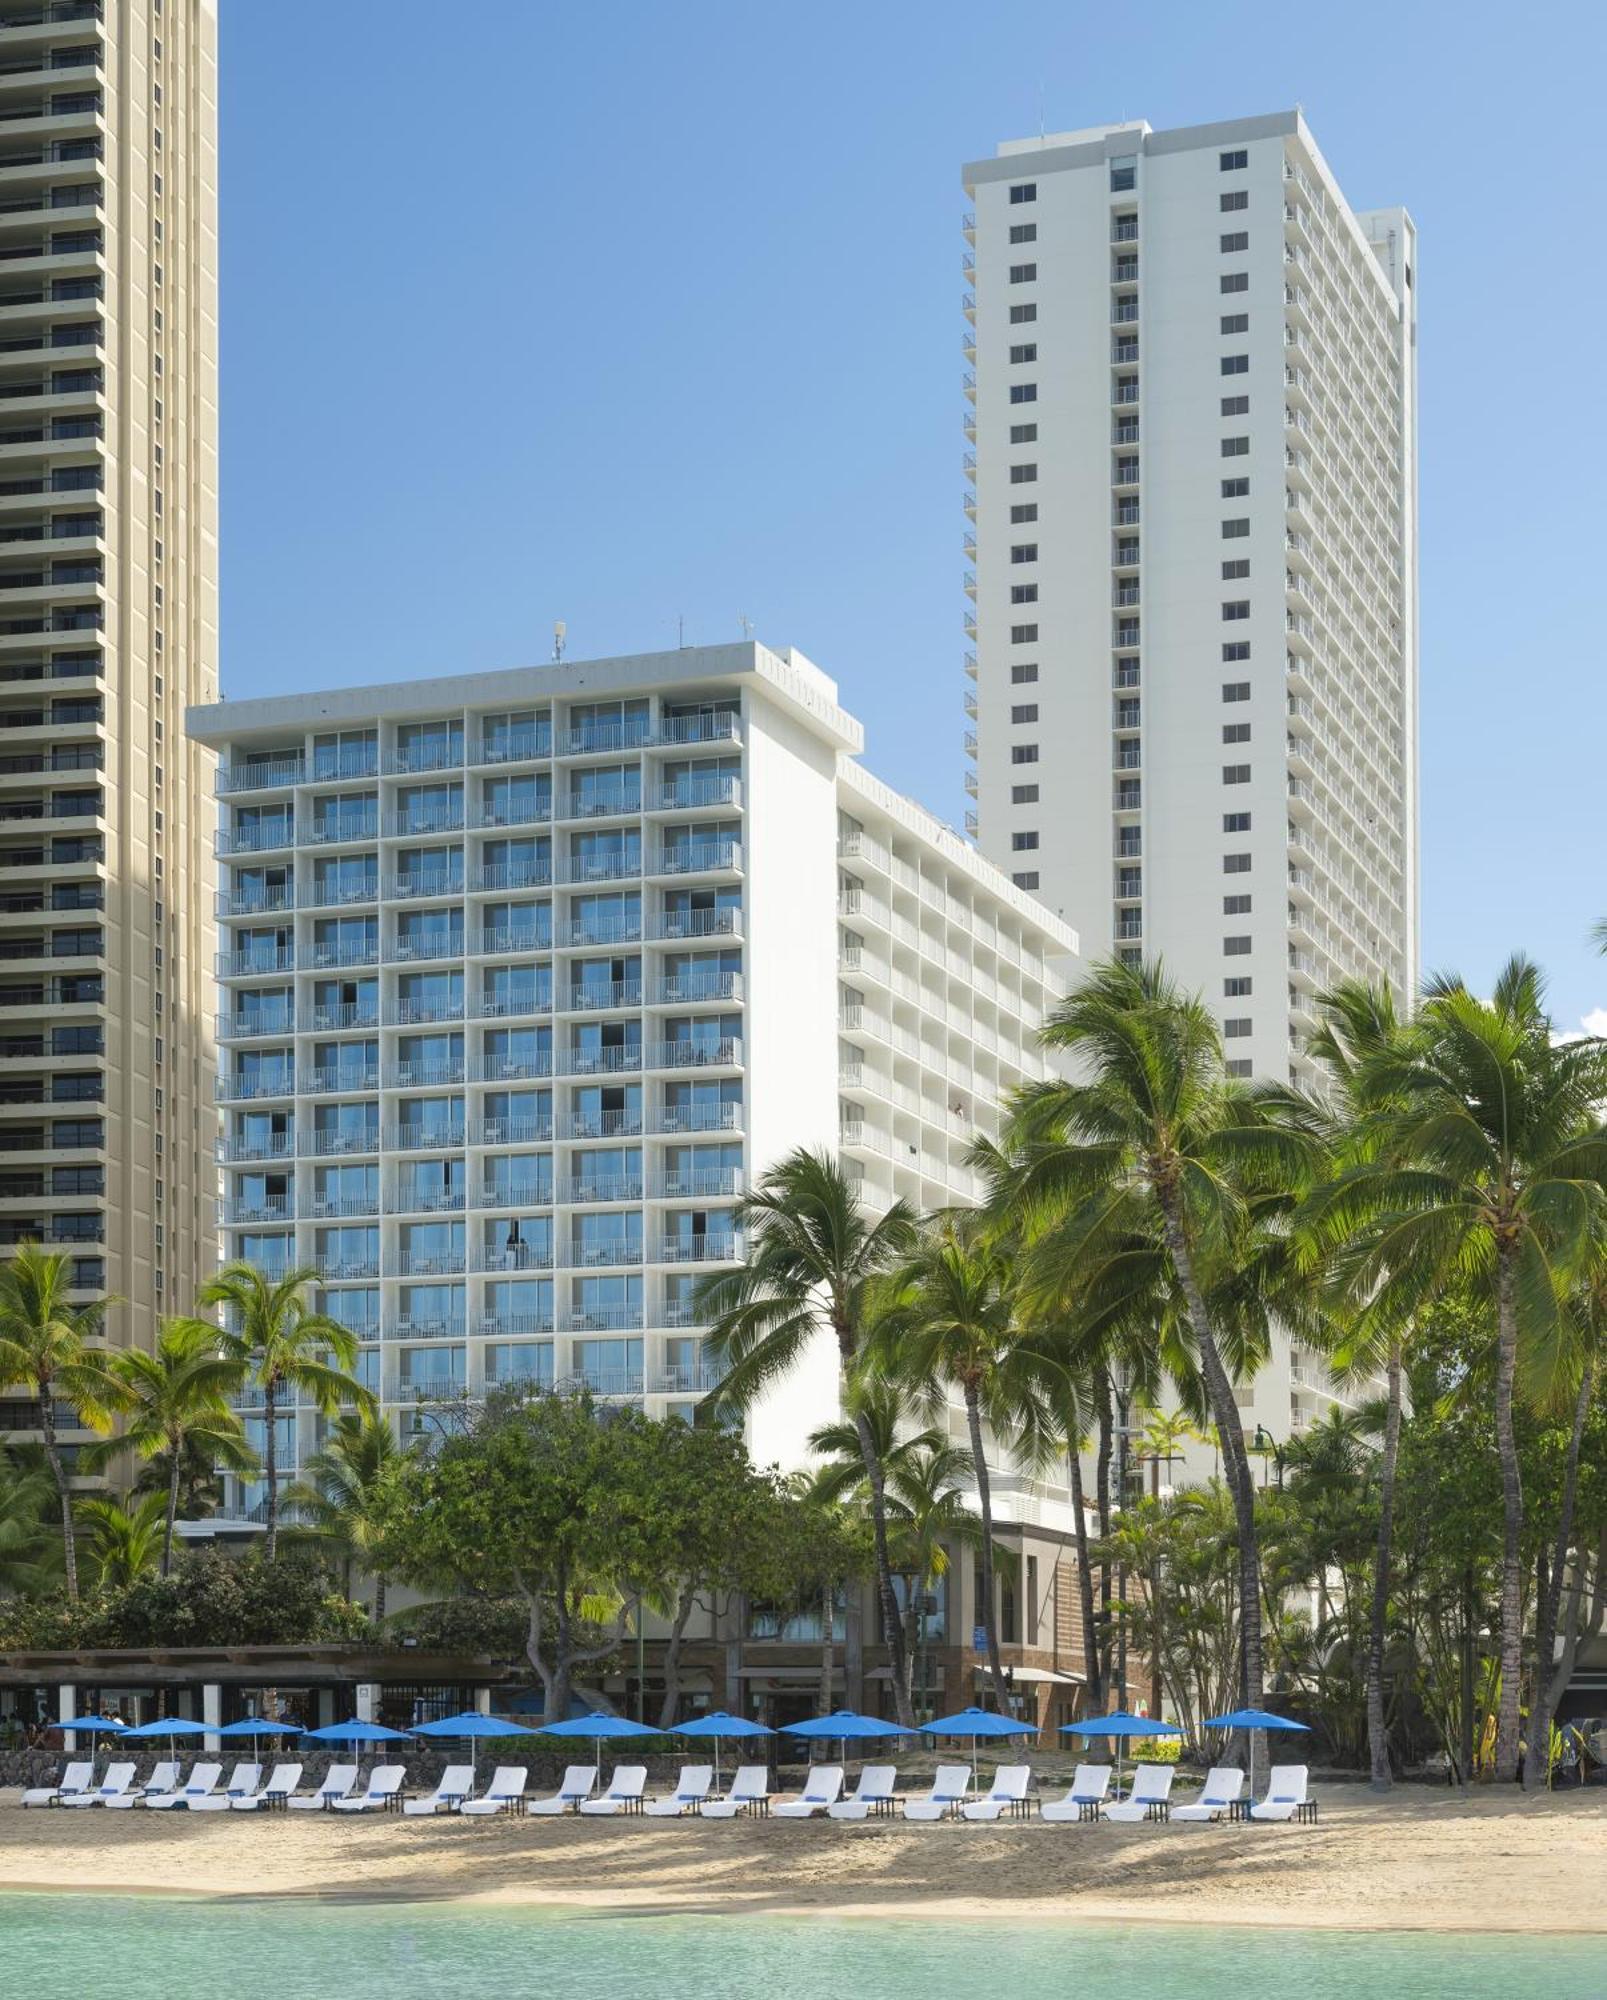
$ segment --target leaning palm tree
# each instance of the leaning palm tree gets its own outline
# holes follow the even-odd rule
[[[1409,1040],[1376,1059],[1372,1086],[1382,1106],[1376,1158],[1317,1197],[1313,1223],[1324,1234],[1353,1241],[1349,1282],[1383,1324],[1404,1324],[1432,1300],[1461,1294],[1489,1312],[1494,1326],[1494,1419],[1503,1490],[1500,1687],[1495,1752],[1496,1777],[1510,1782],[1518,1774],[1523,1633],[1524,1501],[1514,1421],[1514,1401],[1522,1390],[1537,1399],[1553,1396],[1578,1344],[1566,1297],[1607,1248],[1607,1141],[1598,1118],[1607,1093],[1607,1044],[1592,1040],[1557,1045],[1544,1005],[1543,981],[1531,962],[1514,957],[1485,1001],[1449,976],[1430,983]]]
[[[277,1554],[279,1502],[276,1418],[286,1397],[300,1397],[328,1416],[347,1403],[363,1409],[374,1404],[372,1394],[352,1378],[359,1348],[355,1336],[337,1320],[308,1306],[307,1289],[317,1274],[306,1268],[273,1278],[244,1261],[227,1264],[196,1296],[199,1307],[222,1307],[226,1316],[222,1327],[200,1318],[176,1322],[184,1334],[211,1341],[232,1365],[235,1387],[251,1386],[261,1391],[265,1430],[263,1469],[266,1491],[265,1558],[271,1562]]]
[[[1247,1372],[1264,1340],[1268,1301],[1287,1274],[1280,1231],[1295,1190],[1314,1174],[1322,1149],[1270,1088],[1241,1085],[1227,1077],[1218,1027],[1200,1000],[1179,988],[1158,962],[1135,967],[1109,961],[1096,967],[1048,1020],[1040,1036],[1046,1051],[1067,1058],[1074,1077],[1028,1085],[1013,1101],[1003,1152],[1013,1166],[1001,1207],[1023,1242],[1027,1295],[1072,1303],[1094,1324],[1119,1322],[1149,1301],[1190,1341],[1204,1401],[1215,1421],[1238,1530],[1242,1623],[1240,1638],[1242,1699],[1252,1707],[1262,1700],[1264,1657],[1254,1481],[1234,1389],[1235,1372]]]
[[[387,1585],[383,1496],[396,1469],[410,1454],[397,1441],[389,1421],[372,1408],[341,1414],[327,1443],[307,1461],[303,1476],[285,1489],[284,1501],[304,1522],[339,1551],[349,1571],[355,1567],[374,1579],[374,1621],[385,1618]]]
[[[158,1567],[164,1546],[164,1501],[161,1495],[150,1493],[128,1510],[107,1496],[79,1500],[76,1508],[80,1523],[90,1536],[89,1553],[100,1588],[125,1589]]]
[[[1054,1425],[1044,1368],[1017,1315],[1013,1268],[1000,1239],[990,1234],[979,1210],[951,1210],[931,1218],[912,1253],[893,1275],[868,1350],[868,1365],[906,1388],[928,1419],[940,1416],[952,1391],[958,1392],[964,1407],[981,1522],[979,1606],[996,1701],[1002,1712],[1008,1704],[999,1646],[994,1587],[992,1494],[983,1423],[1022,1460],[1040,1467],[1055,1455]]]
[[[161,1329],[154,1354],[131,1348],[112,1356],[108,1367],[123,1389],[125,1419],[120,1436],[87,1449],[80,1458],[89,1467],[103,1464],[126,1447],[147,1463],[161,1456],[168,1467],[160,1571],[165,1577],[171,1569],[175,1524],[179,1509],[180,1479],[186,1451],[202,1450],[213,1464],[241,1472],[255,1469],[256,1459],[227,1397],[239,1380],[239,1365],[219,1350],[217,1329],[170,1321]]]
[[[737,1222],[750,1248],[741,1268],[703,1281],[696,1295],[696,1310],[711,1321],[705,1346],[728,1371],[714,1396],[717,1409],[740,1410],[791,1374],[823,1332],[835,1343],[842,1386],[846,1393],[859,1360],[877,1287],[915,1241],[915,1217],[906,1203],[897,1200],[879,1218],[869,1218],[834,1154],[798,1148],[769,1169],[738,1205]],[[870,1497],[879,1602],[902,1722],[910,1723],[905,1647],[889,1556],[884,1470],[862,1411],[856,1419]]]
[[[71,1267],[68,1253],[47,1251],[36,1243],[26,1241],[0,1270],[0,1387],[22,1386],[38,1402],[44,1450],[56,1490],[61,1520],[65,1580],[69,1600],[77,1601],[79,1589],[71,1478],[58,1441],[56,1410],[57,1399],[73,1407],[79,1427],[107,1435],[125,1398],[121,1385],[109,1369],[107,1355],[96,1344],[110,1299],[80,1304],[70,1301]]]

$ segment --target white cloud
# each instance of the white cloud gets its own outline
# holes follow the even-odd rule
[[[1579,1040],[1585,1037],[1607,1037],[1607,1007],[1596,1007],[1581,1017],[1579,1031],[1557,1033],[1553,1039],[1560,1044]]]

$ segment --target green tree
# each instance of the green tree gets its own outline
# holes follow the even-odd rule
[[[286,1488],[283,1502],[313,1531],[339,1551],[346,1566],[348,1596],[353,1566],[374,1580],[374,1622],[382,1624],[386,1616],[387,1570],[392,1556],[386,1540],[385,1490],[399,1463],[409,1455],[397,1441],[389,1419],[371,1408],[340,1414],[326,1443],[308,1460],[302,1477]]]
[[[1043,1364],[1017,1318],[1012,1262],[979,1211],[952,1210],[932,1218],[923,1229],[915,1249],[894,1274],[869,1347],[867,1362],[908,1390],[930,1419],[946,1410],[949,1393],[957,1389],[964,1405],[981,1524],[980,1555],[981,1615],[996,1703],[1002,1712],[1009,1705],[998,1639],[994,1582],[992,1493],[983,1426],[1027,1464],[1042,1467],[1054,1453],[1054,1429]]]
[[[110,1433],[125,1396],[120,1383],[109,1371],[107,1354],[95,1343],[102,1330],[107,1298],[80,1305],[70,1301],[71,1261],[66,1252],[48,1252],[35,1242],[24,1242],[0,1269],[0,1388],[20,1386],[39,1402],[42,1443],[58,1498],[67,1594],[74,1601],[79,1591],[74,1514],[70,1475],[58,1441],[57,1400],[72,1405],[79,1426],[104,1435]]]
[[[373,1407],[373,1396],[351,1378],[359,1347],[351,1332],[328,1315],[311,1309],[306,1294],[317,1273],[305,1267],[274,1279],[244,1261],[227,1264],[196,1296],[199,1308],[224,1308],[223,1329],[202,1318],[176,1321],[179,1332],[214,1344],[234,1366],[235,1383],[261,1391],[265,1431],[263,1470],[267,1489],[265,1559],[271,1563],[277,1554],[280,1495],[275,1421],[282,1403],[297,1396],[331,1416],[346,1402],[360,1409]]]
[[[1242,1698],[1252,1706],[1262,1701],[1264,1662],[1254,1482],[1233,1382],[1254,1367],[1255,1341],[1264,1341],[1269,1298],[1295,1309],[1278,1225],[1321,1159],[1320,1145],[1283,1113],[1278,1094],[1239,1085],[1226,1075],[1217,1025],[1201,1002],[1178,987],[1158,964],[1133,967],[1109,962],[1096,967],[1051,1017],[1040,1036],[1046,1050],[1068,1059],[1074,1080],[1052,1079],[1022,1090],[1013,1103],[1004,1149],[1011,1170],[1000,1200],[1027,1244],[1027,1283],[1051,1304],[1068,1301],[1093,1325],[1124,1312],[1163,1328],[1168,1317],[1188,1335],[1207,1407],[1216,1423],[1237,1526]]]
[[[1538,1400],[1553,1394],[1576,1343],[1566,1295],[1599,1256],[1607,1236],[1607,1150],[1597,1109],[1607,1095],[1607,1045],[1592,1041],[1558,1044],[1544,1006],[1542,977],[1529,961],[1514,957],[1503,970],[1488,1001],[1476,997],[1455,977],[1431,982],[1408,1040],[1371,1063],[1371,1088],[1380,1104],[1374,1157],[1319,1197],[1318,1226],[1352,1243],[1349,1278],[1354,1292],[1383,1323],[1405,1324],[1430,1301],[1465,1292],[1489,1305],[1495,1332],[1493,1402],[1502,1485],[1501,1659],[1495,1766],[1503,1781],[1518,1776],[1524,1624],[1524,1497],[1513,1406],[1521,1391]]]
[[[90,1536],[89,1550],[99,1588],[127,1589],[141,1576],[158,1569],[164,1552],[164,1497],[152,1494],[127,1509],[112,1499],[100,1496],[80,1499],[75,1506],[79,1524]]]
[[[81,1462],[88,1468],[99,1467],[128,1448],[147,1464],[161,1457],[167,1471],[160,1567],[162,1575],[170,1573],[184,1459],[188,1451],[203,1452],[213,1464],[244,1472],[257,1464],[237,1415],[228,1407],[228,1393],[238,1380],[238,1367],[218,1351],[217,1329],[169,1322],[163,1326],[154,1353],[128,1348],[109,1357],[108,1371],[120,1385],[123,1422],[119,1436],[81,1452]]]
[[[35,1595],[53,1582],[59,1569],[59,1548],[50,1520],[56,1492],[47,1468],[27,1450],[12,1449],[0,1440],[0,1592]]]
[[[750,1248],[740,1269],[709,1278],[698,1288],[697,1310],[711,1320],[705,1346],[728,1370],[715,1396],[717,1408],[742,1409],[793,1372],[823,1330],[835,1343],[845,1399],[863,1352],[871,1309],[889,1271],[915,1243],[915,1218],[901,1200],[873,1221],[865,1215],[856,1191],[831,1153],[797,1149],[771,1168],[737,1206],[738,1223]],[[869,1426],[861,1420],[859,1434],[868,1488],[875,1546],[877,1586],[901,1722],[913,1723],[908,1708],[908,1666],[889,1553],[884,1475]]]

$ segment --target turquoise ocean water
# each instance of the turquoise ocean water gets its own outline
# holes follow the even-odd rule
[[[556,1995],[571,2000],[818,2000],[861,1995],[880,2000],[990,1999],[1124,1991],[1151,2000],[1238,2000],[1260,1992],[1288,2000],[1601,2000],[1607,1993],[1607,1938],[1550,1940],[1066,1924],[814,1920],[576,1914],[379,1903],[353,1904],[16,1894],[0,1897],[0,1992],[9,2000],[90,2000],[211,1995],[230,2000],[370,2000],[370,1996]]]

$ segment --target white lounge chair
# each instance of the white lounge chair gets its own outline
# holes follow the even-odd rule
[[[1170,1807],[1170,1819],[1174,1821],[1215,1821],[1228,1812],[1241,1797],[1245,1781],[1244,1771],[1233,1767],[1212,1767],[1208,1772],[1202,1789],[1195,1799]]]
[[[297,1763],[276,1763],[265,1783],[242,1796],[229,1799],[229,1804],[232,1810],[247,1811],[262,1809],[282,1800],[288,1805],[299,1786],[303,1771],[303,1764]]]
[[[1072,1785],[1060,1800],[1047,1802],[1041,1807],[1041,1817],[1052,1822],[1097,1820],[1108,1789],[1111,1776],[1111,1767],[1107,1765],[1078,1765],[1075,1771]]]
[[[195,1763],[184,1786],[162,1796],[148,1796],[140,1802],[146,1808],[160,1810],[187,1809],[198,1801],[211,1795],[215,1790],[222,1771],[221,1763],[210,1761]]]
[[[641,1811],[647,1776],[646,1766],[616,1766],[605,1793],[599,1797],[586,1799],[580,1803],[579,1812],[585,1815],[603,1816]]]
[[[188,1809],[194,1811],[227,1811],[241,1798],[255,1794],[260,1784],[263,1768],[260,1762],[237,1762],[224,1791],[211,1793],[190,1801]]]
[[[92,1760],[80,1760],[67,1763],[57,1784],[24,1789],[21,1803],[25,1807],[37,1807],[58,1804],[66,1797],[77,1796],[93,1789],[94,1767]]]
[[[775,1802],[772,1809],[777,1816],[806,1818],[827,1810],[840,1796],[844,1777],[843,1766],[823,1764],[810,1767],[803,1791],[797,1797],[786,1797]]]
[[[768,1767],[764,1765],[747,1765],[738,1768],[725,1795],[719,1798],[704,1800],[699,1809],[700,1818],[733,1819],[741,1813],[768,1814],[771,1795]]]
[[[1266,1797],[1250,1806],[1249,1818],[1259,1822],[1298,1820],[1315,1822],[1317,1815],[1317,1802],[1308,1796],[1308,1766],[1276,1765],[1270,1769]]]
[[[443,1772],[434,1792],[421,1798],[408,1800],[403,1803],[403,1813],[408,1816],[431,1816],[444,1812],[455,1811],[473,1791],[473,1769],[471,1765],[448,1766]]]
[[[290,1797],[287,1801],[288,1808],[302,1810],[326,1810],[335,1802],[348,1796],[356,1782],[358,1767],[354,1764],[331,1764],[320,1785],[310,1794]]]
[[[1031,1765],[1019,1764],[997,1767],[990,1790],[984,1797],[966,1801],[961,1808],[961,1816],[970,1821],[994,1821],[1007,1813],[1013,1817],[1030,1816]]]
[[[928,1793],[904,1801],[904,1816],[906,1820],[935,1821],[958,1813],[972,1789],[972,1773],[969,1766],[957,1764],[938,1767]]]
[[[64,1807],[85,1807],[108,1803],[125,1795],[134,1785],[136,1766],[133,1762],[117,1762],[109,1765],[100,1786],[93,1790],[62,1797],[56,1802]]]
[[[131,1809],[152,1795],[161,1796],[177,1789],[180,1765],[176,1759],[157,1763],[143,1785],[136,1785],[120,1796],[102,1801],[108,1808]]]
[[[529,1801],[525,1808],[527,1815],[556,1816],[577,1810],[582,1802],[590,1797],[595,1787],[597,1772],[594,1765],[572,1765],[567,1768],[556,1792],[552,1795]]]
[[[371,1770],[366,1791],[360,1795],[342,1797],[331,1800],[331,1809],[338,1812],[357,1813],[389,1809],[399,1794],[406,1777],[405,1767],[401,1765],[380,1765]]]
[[[1144,1764],[1136,1767],[1132,1788],[1126,1798],[1108,1804],[1103,1810],[1108,1820],[1126,1823],[1165,1819],[1169,1814],[1169,1798],[1175,1771],[1172,1765]]]
[[[837,1821],[862,1821],[873,1815],[889,1815],[896,1801],[898,1776],[894,1765],[865,1765],[861,1770],[855,1791],[850,1797],[836,1801],[827,1808],[828,1816]]]
[[[645,1802],[642,1810],[646,1816],[673,1817],[693,1813],[708,1795],[712,1785],[713,1769],[711,1765],[683,1766],[673,1794]]]
[[[514,1810],[522,1799],[528,1780],[526,1767],[497,1767],[485,1792],[477,1797],[465,1800],[459,1809],[461,1815],[488,1816]]]

